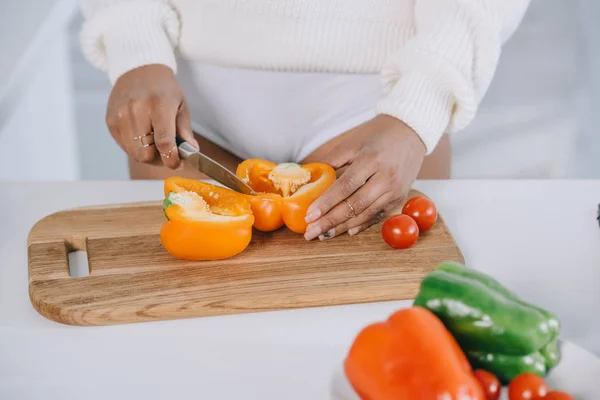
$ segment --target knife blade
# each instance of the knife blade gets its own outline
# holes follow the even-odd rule
[[[186,160],[191,167],[203,173],[212,179],[231,189],[244,194],[253,195],[257,194],[254,190],[232,172],[214,160],[197,150],[189,143],[184,140],[178,135],[176,135],[176,142],[180,158]]]

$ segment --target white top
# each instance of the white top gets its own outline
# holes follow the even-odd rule
[[[180,63],[179,73],[190,111],[192,126],[196,132],[243,159],[258,157],[276,162],[300,162],[320,146],[336,136],[376,116],[373,106],[382,96],[378,76],[374,74],[339,74],[266,71],[213,66],[200,63]]]
[[[87,59],[96,66],[107,71],[112,82],[125,72],[141,65],[160,62],[177,71],[176,52],[186,60],[207,62],[226,66],[266,70],[311,72],[380,74],[384,96],[371,107],[375,112],[392,115],[402,120],[414,129],[424,141],[428,152],[432,151],[443,133],[461,130],[470,123],[493,77],[502,45],[518,26],[530,0],[488,0],[460,1],[432,0],[250,0],[172,0],[168,2],[153,0],[80,0],[86,21],[81,34],[82,49]],[[307,101],[315,101],[300,87],[297,95]]]
[[[364,325],[383,318],[409,302],[388,302],[295,310],[101,327],[72,327],[58,324],[41,317],[30,304],[27,289],[27,234],[34,223],[48,214],[71,207],[134,201],[160,200],[162,193],[162,182],[137,181],[133,182],[101,182],[0,184],[4,210],[0,228],[0,399],[86,400],[135,398],[156,399],[168,398],[326,400],[331,372],[337,368],[354,336]],[[597,309],[600,302],[600,228],[595,218],[600,195],[600,181],[417,181],[415,186],[433,198],[464,254],[468,264],[490,274],[528,300],[554,311],[563,323],[563,338],[600,355],[600,320]],[[573,377],[583,379],[594,373],[588,369]],[[568,216],[560,212],[569,206]]]

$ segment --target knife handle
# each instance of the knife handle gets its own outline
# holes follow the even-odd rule
[[[180,157],[184,159],[188,158],[189,156],[198,152],[199,151],[190,144],[183,139],[177,134],[176,135],[176,142],[179,152]]]

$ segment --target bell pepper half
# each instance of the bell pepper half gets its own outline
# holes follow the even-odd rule
[[[414,304],[429,309],[441,320],[457,340],[474,368],[482,368],[496,375],[501,382],[507,384],[520,373],[531,372],[544,377],[560,360],[557,344],[560,329],[560,324],[556,316],[548,311],[526,302],[491,277],[457,262],[446,261],[437,266],[435,270],[424,278]]]
[[[255,219],[254,225],[256,229],[267,232],[278,229],[285,224],[290,230],[296,233],[304,233],[307,226],[305,219],[308,207],[332,185],[336,179],[336,172],[330,165],[323,163],[313,163],[302,165],[291,163],[276,164],[269,161],[258,159],[248,159],[239,164],[235,174],[242,179],[259,194],[254,196],[248,196]]]
[[[441,321],[429,310],[419,306],[399,310],[394,313],[384,322],[377,322],[366,327],[356,336],[344,362],[344,372],[348,381],[358,396],[364,400],[431,399],[464,400],[485,400],[484,394],[480,385],[476,379],[466,357],[456,341]]]
[[[165,179],[163,208],[167,219],[163,224],[160,233],[161,244],[172,255],[178,258],[190,260],[217,260],[231,257],[243,251],[248,245],[251,239],[254,220],[249,202],[246,197],[236,192],[197,180],[175,177]]]

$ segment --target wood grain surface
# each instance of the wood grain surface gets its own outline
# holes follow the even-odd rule
[[[411,249],[395,251],[384,243],[380,235],[381,223],[354,237],[346,235],[324,241],[306,242],[302,237],[283,228],[273,233],[254,232],[250,246],[242,253],[228,260],[196,262],[175,259],[164,250],[159,240],[159,229],[165,218],[159,201],[92,207],[62,211],[40,220],[31,230],[28,239],[29,293],[34,308],[42,315],[57,322],[73,325],[103,325],[311,307],[408,299],[415,298],[422,278],[443,260],[465,261],[441,216],[431,230],[424,233]],[[68,252],[86,249],[90,268],[89,277],[70,277]]]

